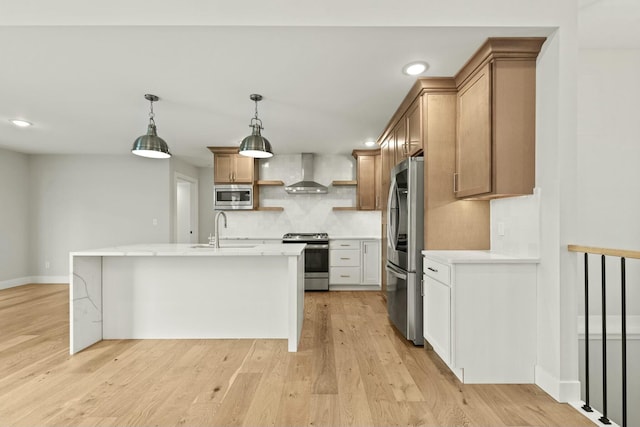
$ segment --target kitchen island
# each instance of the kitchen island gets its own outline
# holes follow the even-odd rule
[[[237,245],[218,248],[191,244],[144,244],[70,252],[70,355],[104,339],[287,339],[289,352],[297,351],[302,326],[304,310],[304,244],[275,244]]]

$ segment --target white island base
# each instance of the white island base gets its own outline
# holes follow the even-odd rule
[[[129,246],[71,253],[70,334],[70,354],[75,353],[103,339],[287,339],[289,352],[297,351],[304,314],[304,244],[289,244],[259,245],[248,248],[193,248],[192,245],[166,244]]]

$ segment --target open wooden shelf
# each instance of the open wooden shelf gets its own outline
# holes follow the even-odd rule
[[[285,209],[282,207],[268,207],[260,206],[253,210],[260,211],[282,211]]]
[[[333,186],[355,186],[357,185],[357,181],[355,180],[336,180],[332,181],[332,183]]]
[[[357,207],[333,207],[333,210],[336,211],[356,211],[357,209]]]
[[[256,185],[261,186],[283,186],[284,184],[284,182],[280,180],[257,180],[256,183]]]

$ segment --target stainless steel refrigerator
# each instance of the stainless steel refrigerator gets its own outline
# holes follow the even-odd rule
[[[399,331],[416,345],[423,345],[423,318],[421,287],[422,265],[424,202],[424,166],[423,157],[405,159],[391,171],[389,197],[387,209],[387,224],[388,242],[386,267],[387,277],[387,304],[389,317]]]

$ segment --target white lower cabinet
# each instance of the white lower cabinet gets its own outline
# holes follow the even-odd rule
[[[448,285],[425,275],[424,278],[423,316],[424,322],[423,329],[425,338],[445,363],[450,364],[451,360],[451,290]]]
[[[494,259],[484,263],[473,258],[468,250],[461,259],[446,260],[446,251],[438,251],[440,256],[429,258],[429,251],[425,251],[423,270],[423,315],[424,323],[423,328],[425,340],[463,383],[533,383],[536,358],[536,262],[531,260],[508,259],[501,262]]]
[[[330,240],[329,257],[329,273],[330,288],[336,290],[371,290],[380,288],[380,242],[376,240],[339,239],[337,240]]]
[[[362,277],[362,283],[370,285],[380,285],[380,242],[378,241],[373,240],[369,241],[361,241]]]

